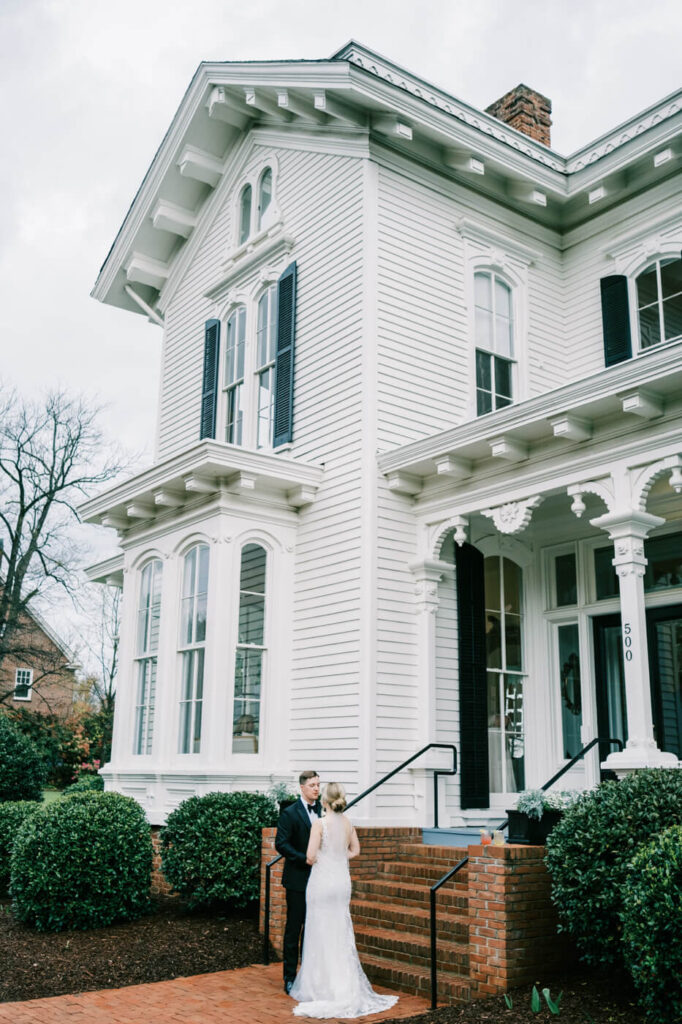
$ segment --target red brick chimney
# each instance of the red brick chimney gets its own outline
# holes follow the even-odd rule
[[[486,108],[486,112],[522,132],[546,146],[550,147],[551,101],[522,83]]]

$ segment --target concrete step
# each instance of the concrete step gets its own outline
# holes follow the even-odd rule
[[[372,956],[379,957],[411,966],[429,969],[431,961],[429,940],[427,936],[419,936],[399,930],[391,930],[381,927],[372,929],[356,927],[355,932],[356,945],[359,953],[365,952]],[[468,977],[469,967],[468,944],[448,941],[438,941],[436,959],[439,968],[444,974]]]
[[[365,897],[369,900],[398,906],[404,904],[409,907],[416,906],[426,909],[430,907],[430,886],[424,881],[417,883],[381,877],[366,879],[357,879],[353,881],[353,892],[357,900]],[[468,912],[468,887],[466,883],[458,882],[448,882],[437,893],[437,905],[439,912],[447,908]]]
[[[365,895],[351,900],[351,916],[356,927],[377,928],[386,928],[390,930],[401,930],[406,933],[429,938],[430,934],[430,911],[413,905],[394,904],[371,900]],[[437,936],[439,940],[468,943],[469,934],[467,913],[459,908],[443,907],[438,906],[437,925]]]
[[[411,966],[395,961],[385,960],[363,952],[360,958],[366,973],[372,982],[400,991],[418,995],[430,1000],[431,990],[430,971],[426,968]],[[469,982],[465,979],[439,972],[437,988],[438,1004],[457,1003],[465,1003],[470,1001],[471,996]]]

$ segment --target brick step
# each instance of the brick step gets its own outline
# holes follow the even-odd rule
[[[377,877],[393,879],[422,880],[429,886],[439,881],[450,868],[455,867],[454,863],[444,864],[442,868],[435,864],[411,861],[386,861],[377,866]],[[468,878],[466,865],[454,876],[458,883],[466,883]]]
[[[464,847],[456,847],[432,845],[426,845],[422,843],[405,843],[401,845],[398,858],[403,856],[412,858],[434,860],[449,862],[452,867],[459,861],[468,855],[468,848]]]
[[[429,888],[427,884],[413,884],[403,881],[390,880],[383,878],[359,879],[353,881],[353,891],[356,898],[365,896],[372,901],[388,903],[395,905],[405,904],[411,906],[415,905],[428,909],[430,905]],[[468,888],[466,884],[449,882],[439,890],[437,897],[438,910],[449,908],[468,914]]]
[[[408,965],[429,968],[431,962],[429,937],[407,934],[403,931],[378,928],[369,929],[356,927],[355,932],[356,948],[360,951]],[[468,977],[469,969],[468,944],[449,941],[440,941],[437,945],[436,961],[440,970],[448,974]]]
[[[360,957],[364,970],[373,983],[400,991],[430,999],[431,991],[430,970],[423,968],[389,961],[363,952]],[[438,977],[437,993],[439,1005],[447,1003],[468,1003],[471,998],[470,985],[466,979],[457,977],[439,972]]]
[[[407,933],[425,936],[430,936],[430,911],[413,906],[391,905],[362,897],[353,899],[351,903],[352,919],[356,926],[397,928],[402,929]],[[468,942],[469,931],[468,926],[468,919],[463,911],[457,908],[443,908],[439,906],[437,920],[437,937],[445,941]]]

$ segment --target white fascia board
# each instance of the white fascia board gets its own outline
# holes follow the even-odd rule
[[[470,446],[485,444],[502,435],[509,435],[537,425],[546,427],[544,434],[548,440],[554,435],[549,420],[573,411],[577,413],[584,406],[607,402],[612,404],[618,393],[648,386],[654,392],[656,381],[662,381],[674,373],[682,376],[682,342],[665,350],[629,360],[619,365],[602,370],[591,376],[493,414],[470,420],[455,427],[385,453],[378,458],[379,469],[384,475],[401,471],[424,475],[415,467],[422,467],[426,463],[433,463],[435,472],[435,459],[445,455],[465,457]]]
[[[211,440],[204,440],[179,454],[161,462],[89,500],[79,507],[79,513],[85,521],[98,523],[101,517],[118,509],[123,509],[153,492],[184,487],[183,478],[194,475],[219,480],[239,473],[255,475],[259,479],[275,483],[286,489],[294,489],[298,487],[319,487],[323,473],[322,467],[274,454],[244,449]]]
[[[84,568],[85,574],[89,582],[101,583],[105,584],[109,580],[118,578],[122,578],[124,566],[124,556],[122,552],[121,553],[104,560],[89,565]]]

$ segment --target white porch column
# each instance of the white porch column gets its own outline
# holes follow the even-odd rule
[[[608,513],[591,521],[593,526],[606,530],[613,541],[615,556],[613,561],[618,577],[620,594],[625,691],[628,726],[628,739],[625,750],[612,752],[602,766],[622,774],[634,769],[648,767],[678,767],[679,763],[675,754],[660,751],[654,739],[643,579],[647,563],[644,553],[644,540],[651,530],[665,522],[662,518],[642,511],[630,510],[623,513]]]
[[[415,581],[416,606],[418,629],[419,668],[422,680],[421,697],[418,713],[418,746],[423,746],[430,742],[436,741],[436,702],[435,698],[436,678],[436,615],[439,603],[438,587],[445,574],[453,572],[453,566],[443,561],[426,559],[409,565]]]

